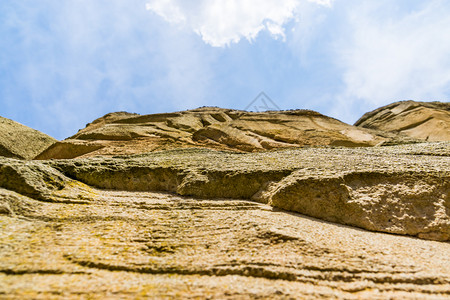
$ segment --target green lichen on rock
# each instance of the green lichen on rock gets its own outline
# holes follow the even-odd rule
[[[0,294],[18,298],[106,298],[110,297],[129,298],[202,298],[213,295],[217,299],[238,298],[310,298],[351,299],[394,298],[447,299],[450,294],[449,198],[450,166],[449,142],[369,148],[308,148],[245,154],[198,149],[163,151],[140,155],[67,160],[25,161],[4,158],[0,160],[0,280]],[[149,281],[155,286],[142,286]]]

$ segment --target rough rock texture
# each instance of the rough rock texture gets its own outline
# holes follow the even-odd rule
[[[0,193],[7,194],[12,213],[0,215],[0,298],[11,299],[133,299],[137,298],[168,299],[262,299],[448,299],[450,295],[450,244],[365,231],[308,218],[301,215],[274,210],[270,206],[242,200],[201,200],[176,196],[172,194],[98,191],[96,198],[85,204],[73,204],[41,202],[0,189]]]
[[[373,146],[382,143],[403,143],[413,140],[392,134],[352,126],[313,111],[303,110],[268,112],[249,112],[209,107],[193,110],[173,113],[146,115],[131,114],[123,112],[109,114],[89,124],[75,135],[63,141],[57,143],[38,156],[37,159],[63,158],[70,158],[103,155],[123,155],[143,153],[160,150],[195,147],[248,152],[304,146],[326,145],[337,146]]]
[[[450,103],[432,102],[401,101],[377,109],[367,113],[355,123],[355,126],[374,129],[403,134],[415,138],[430,141],[450,141]]]
[[[57,141],[57,140],[43,133],[6,118],[0,117],[0,156],[24,159],[32,159]]]
[[[130,156],[102,157],[68,160],[28,161],[6,158],[0,160],[0,298],[13,299],[143,298],[288,299],[449,299],[450,293],[450,143],[443,142],[369,148],[312,148],[243,153],[198,149],[181,149]]]
[[[345,148],[330,149],[324,148],[297,149],[259,153],[244,154],[197,149],[164,151],[137,156],[54,161],[48,163],[70,177],[96,188],[133,191],[162,191],[208,199],[217,198],[250,199],[325,220],[372,230],[410,235],[439,240],[450,240],[450,163],[448,142],[422,145],[351,149]],[[431,153],[433,148],[438,155],[412,155],[409,151]]]
[[[4,188],[41,201],[54,202],[62,201],[66,197],[70,203],[74,201],[84,203],[83,199],[92,199],[91,188],[84,184],[78,181],[70,179],[57,170],[49,166],[31,161],[24,162],[20,160],[0,158],[0,188]]]

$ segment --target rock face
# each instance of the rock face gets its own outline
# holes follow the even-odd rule
[[[0,156],[24,159],[32,159],[57,141],[51,137],[43,133],[6,118],[0,117]]]
[[[298,149],[248,154],[231,153],[197,149],[165,151],[130,157],[56,161],[47,163],[69,177],[94,187],[111,190],[172,192],[180,195],[206,199],[224,198],[253,200],[270,204],[276,207],[329,221],[377,231],[410,235],[445,241],[450,240],[450,216],[449,212],[450,172],[449,143],[424,145],[350,149]],[[435,151],[441,155],[413,155],[414,151],[427,152]]]
[[[137,298],[141,297],[243,299],[265,298],[358,299],[448,299],[450,292],[450,144],[444,142],[370,148],[323,148],[289,149],[266,152],[241,153],[199,149],[181,149],[131,156],[42,161],[24,161],[6,158],[0,160],[0,295],[13,298]]]
[[[125,113],[113,113],[100,118],[89,124],[75,135],[63,141],[57,143],[38,156],[37,159],[89,157],[99,155],[121,155],[145,153],[150,151],[198,147],[214,149],[248,152],[304,146],[372,146],[384,143],[402,143],[408,138],[400,138],[396,135],[352,126],[313,111],[301,110],[274,112],[249,112],[209,107],[175,113],[146,115],[140,115]]]
[[[450,299],[450,142],[422,142],[407,137],[408,130],[391,133],[351,126],[311,111],[297,111],[254,113],[213,108],[203,108],[192,111],[144,116],[126,113],[109,114],[95,121],[69,139],[54,144],[37,157],[43,160],[20,160],[31,156],[7,155],[15,158],[0,157],[0,299],[107,299],[111,298],[268,299]],[[420,108],[405,109],[402,105],[388,109],[402,115]],[[372,117],[369,113],[359,126],[368,126]],[[430,119],[415,127],[436,124]],[[397,120],[388,113],[383,120]],[[355,147],[376,145],[391,145],[380,147]],[[10,146],[24,147],[22,142]]]
[[[414,138],[429,141],[450,141],[450,103],[432,102],[401,101],[377,109],[367,113],[355,123],[355,126],[374,129],[403,134]]]
[[[85,204],[71,204],[42,202],[0,189],[0,195],[5,195],[13,213],[0,216],[0,242],[1,246],[0,271],[0,297],[23,299],[77,299],[81,298],[100,299],[166,298],[171,299],[369,299],[447,299],[450,295],[450,244],[364,231],[329,223],[295,214],[272,210],[270,206],[242,200],[199,200],[177,196],[172,194],[98,191],[96,198]]]

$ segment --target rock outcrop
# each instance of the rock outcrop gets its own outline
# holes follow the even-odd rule
[[[43,133],[6,118],[0,117],[0,156],[23,159],[32,159],[57,141],[57,140]]]
[[[241,153],[199,149],[181,149],[130,156],[41,161],[24,161],[6,158],[0,160],[0,297],[21,298],[186,298],[247,299],[251,298],[376,299],[448,299],[450,295],[450,148],[450,143],[426,143],[409,145],[367,148],[323,148],[289,149],[266,152]]]
[[[450,204],[450,160],[448,143],[424,145],[349,149],[344,148],[330,149],[325,148],[297,149],[248,154],[195,149],[157,152],[138,156],[57,161],[48,163],[69,177],[97,188],[112,190],[169,192],[206,199],[224,198],[253,200],[325,220],[371,230],[410,235],[445,241],[450,240],[450,215],[448,211]],[[441,149],[440,155],[414,155],[409,151],[432,152],[433,148]]]
[[[157,299],[300,299],[447,299],[450,295],[450,244],[359,230],[273,209],[269,206],[242,200],[199,200],[177,196],[172,194],[98,191],[96,199],[84,204],[72,204],[40,202],[27,197],[0,189],[0,195],[6,195],[13,213],[0,215],[0,297],[8,299],[112,299],[152,298]]]
[[[16,160],[0,160],[0,187],[43,201],[56,201],[57,197],[75,192],[80,201],[89,196],[89,186],[100,189],[129,191],[168,192],[204,199],[222,198],[252,200],[324,220],[376,231],[410,235],[428,239],[450,241],[450,163],[448,142],[417,145],[351,149],[345,148],[322,148],[296,149],[258,153],[246,153],[225,152],[203,149],[182,149],[131,156],[38,162],[23,162]]]
[[[72,203],[76,198],[78,202],[83,203],[83,199],[90,199],[91,195],[91,189],[87,186],[78,181],[69,178],[57,170],[47,165],[31,161],[23,161],[15,159],[10,159],[0,158],[0,187],[40,201],[54,202],[63,201],[66,197]]]
[[[384,143],[402,143],[411,139],[399,137],[393,134],[351,126],[313,111],[303,110],[268,112],[249,112],[209,107],[174,113],[146,115],[131,114],[122,112],[109,114],[92,122],[73,136],[54,145],[38,156],[37,159],[86,157],[101,155],[105,156],[137,154],[160,150],[198,147],[223,150],[231,150],[245,152],[250,152],[304,146],[346,146],[350,147],[365,146],[372,146]]]
[[[351,126],[311,111],[297,111],[254,113],[213,108],[203,108],[192,111],[144,116],[126,113],[109,114],[95,121],[69,139],[52,145],[37,157],[42,160],[23,160],[24,156],[0,157],[0,298],[13,299],[143,298],[286,299],[449,299],[450,293],[450,142],[418,142],[403,131],[391,133]]]
[[[406,135],[413,138],[429,141],[450,141],[450,103],[433,102],[400,101],[402,102],[396,102],[367,113],[354,124],[360,127],[374,129]]]

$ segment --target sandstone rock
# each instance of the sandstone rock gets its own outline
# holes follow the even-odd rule
[[[418,139],[430,141],[450,141],[450,103],[432,102],[400,101],[402,102],[396,102],[367,113],[355,123],[355,126],[380,130],[391,132],[400,133]]]
[[[82,202],[93,197],[89,186],[110,190],[166,192],[206,199],[224,198],[253,200],[325,220],[376,231],[417,236],[422,238],[446,241],[450,240],[450,217],[449,212],[450,170],[449,143],[435,143],[372,148],[322,148],[296,149],[249,154],[198,149],[162,151],[143,155],[40,162],[24,162],[8,159],[0,160],[0,187],[37,199],[47,201],[61,201],[71,195]],[[433,149],[448,149],[440,152],[433,156]]]
[[[450,217],[449,212],[450,170],[449,143],[434,143],[372,148],[321,148],[295,149],[258,153],[243,153],[212,151],[205,149],[193,149],[164,151],[134,156],[52,161],[46,163],[68,176],[93,187],[112,190],[169,192],[206,199],[223,198],[256,200],[287,210],[330,221],[376,231],[403,234],[444,241],[450,240]]]
[[[84,198],[92,199],[91,189],[87,186],[78,181],[72,180],[53,168],[38,162],[28,161],[26,162],[14,159],[0,158],[0,187],[38,200],[53,202],[64,202],[65,198],[70,199],[74,198],[79,202],[83,202]]]
[[[279,183],[269,196],[270,205],[332,222],[350,225],[370,230],[410,235],[428,239],[450,241],[450,217],[449,213],[450,203],[450,173],[424,171],[406,172],[346,172],[320,176],[299,171]]]
[[[72,160],[26,161],[4,158],[0,161],[0,294],[13,298],[137,298],[141,297],[172,298],[292,298],[371,299],[399,298],[446,299],[450,296],[449,233],[450,143],[426,143],[409,145],[367,148],[309,148],[250,153],[227,152],[203,149],[182,149],[130,156],[88,158]],[[339,224],[346,224],[378,232],[357,229]],[[417,236],[423,240],[397,234]]]
[[[449,299],[450,290],[450,142],[403,144],[417,140],[368,129],[359,129],[309,111],[254,113],[207,108],[187,112],[141,116],[127,113],[113,113],[94,121],[72,138],[53,145],[41,157],[66,158],[61,160],[27,161],[0,157],[0,298],[12,299],[145,298],[286,299]],[[353,147],[358,145],[369,146],[376,143],[403,145],[379,147]]]
[[[57,141],[49,136],[45,134],[16,122],[6,118],[0,117],[0,156],[24,159],[31,159],[33,158]]]
[[[39,159],[88,157],[89,156],[107,156],[136,154],[162,150],[197,147],[248,152],[285,148],[293,148],[303,146],[372,146],[382,143],[401,143],[412,140],[405,137],[400,138],[395,135],[367,129],[354,127],[313,111],[303,110],[272,112],[249,112],[209,107],[174,113],[147,115],[140,115],[124,113],[113,113],[100,118],[89,124],[75,135],[64,141],[58,142],[37,157]]]
[[[0,189],[0,201],[5,202],[3,195],[7,195],[13,214],[0,214],[0,297],[25,299],[46,298],[56,299],[81,298],[179,298],[246,299],[265,298],[276,299],[297,298],[314,299],[447,299],[450,295],[450,244],[372,232],[329,223],[295,214],[273,209],[269,206],[243,200],[201,200],[162,193],[111,191],[96,190],[96,199],[81,204],[39,201]]]

